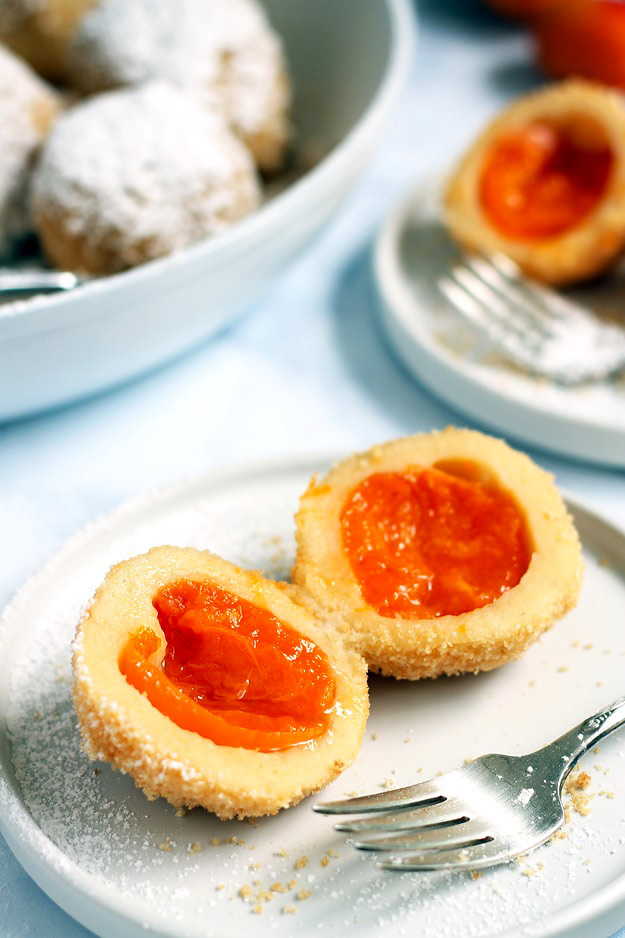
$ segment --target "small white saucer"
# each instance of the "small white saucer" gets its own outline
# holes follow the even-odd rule
[[[379,234],[374,265],[382,301],[384,326],[394,350],[411,372],[447,403],[502,434],[563,455],[605,465],[625,467],[625,378],[572,388],[561,387],[518,370],[499,355],[463,321],[438,290],[437,280],[460,254],[441,224],[439,210],[439,184],[435,181],[414,190],[394,209]],[[613,295],[619,291],[625,300],[625,280],[607,288]]]

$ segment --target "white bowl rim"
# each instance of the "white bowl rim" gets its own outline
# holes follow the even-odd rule
[[[383,0],[389,18],[390,38],[388,57],[383,78],[362,116],[339,143],[313,168],[251,215],[216,237],[206,239],[179,251],[115,274],[88,281],[68,293],[40,294],[28,300],[16,300],[0,306],[0,326],[28,322],[29,327],[53,325],[49,318],[51,308],[58,307],[83,320],[90,311],[80,308],[84,298],[115,287],[122,281],[126,285],[137,285],[153,276],[155,271],[170,272],[197,258],[218,260],[220,255],[245,252],[263,229],[279,228],[282,218],[311,201],[316,201],[315,193],[321,193],[330,180],[342,177],[374,133],[375,127],[383,122],[403,86],[411,63],[416,33],[416,20],[411,0]],[[32,322],[44,316],[40,323]]]

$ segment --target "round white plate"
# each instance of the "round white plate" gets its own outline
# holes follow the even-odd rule
[[[208,547],[241,564],[260,568],[275,577],[287,576],[293,557],[293,511],[318,461],[206,476],[120,508],[73,538],[19,593],[0,625],[0,829],[28,873],[63,908],[102,938],[135,938],[148,934],[173,938],[228,938],[330,934],[343,936],[418,935],[424,938],[484,938],[488,936],[605,938],[625,921],[625,795],[625,734],[616,734],[583,760],[594,795],[587,818],[573,813],[565,837],[541,848],[524,861],[485,872],[475,880],[467,873],[388,874],[376,869],[373,859],[356,853],[332,828],[330,820],[312,814],[312,799],[259,823],[221,822],[200,809],[179,817],[165,801],[148,802],[130,778],[89,762],[81,753],[70,693],[70,643],[79,614],[111,563],[160,543]],[[535,749],[623,693],[625,642],[625,536],[584,508],[571,503],[586,550],[587,571],[580,605],[518,660],[492,673],[417,683],[371,680],[371,717],[358,761],[323,793],[327,798],[378,790],[385,784],[402,785],[452,768],[485,751],[520,752]],[[281,883],[259,913],[239,894],[242,887],[270,892],[274,883]]]
[[[382,299],[384,327],[397,354],[410,371],[450,405],[503,434],[557,453],[601,464],[625,467],[625,378],[572,388],[564,388],[515,369],[469,328],[436,287],[438,279],[460,255],[440,223],[438,181],[416,189],[397,206],[381,230],[376,247],[376,277]],[[625,296],[625,278],[623,274],[604,291],[605,303],[622,310]],[[580,294],[583,301],[592,301],[592,287]]]

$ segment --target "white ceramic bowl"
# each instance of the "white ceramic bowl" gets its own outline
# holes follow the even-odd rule
[[[284,41],[295,88],[293,118],[300,150],[330,152],[317,166],[250,217],[216,238],[126,272],[85,284],[69,294],[49,296],[3,307],[0,313],[0,421],[64,403],[123,381],[179,354],[229,321],[265,289],[332,215],[358,177],[378,141],[403,83],[411,57],[414,31],[410,0],[264,0],[270,17]]]

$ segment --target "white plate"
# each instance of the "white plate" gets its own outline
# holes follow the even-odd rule
[[[484,345],[441,295],[436,281],[460,255],[442,228],[438,206],[439,183],[433,182],[414,191],[392,212],[380,233],[376,251],[376,277],[383,303],[383,322],[396,353],[413,374],[452,406],[500,432],[548,450],[605,465],[625,466],[625,379],[574,388],[560,387],[516,370]],[[614,285],[615,300],[622,311],[625,294],[625,279]]]
[[[0,420],[15,417],[98,391],[171,359],[231,321],[250,302],[259,296],[332,217],[355,183],[379,141],[411,63],[414,33],[411,0],[296,0],[262,0],[274,25],[283,39],[294,86],[293,116],[298,151],[317,166],[255,213],[221,235],[164,258],[120,274],[90,282],[65,295],[39,297],[25,303],[13,303],[0,308]]]
[[[484,938],[488,936],[605,938],[625,921],[625,831],[622,808],[625,788],[625,735],[615,735],[584,760],[595,793],[589,817],[573,816],[566,837],[540,849],[524,862],[485,872],[475,881],[466,873],[389,874],[378,871],[370,857],[359,855],[332,831],[331,822],[311,813],[311,800],[253,826],[242,822],[223,823],[198,809],[181,818],[164,801],[148,802],[129,779],[102,765],[97,772],[81,753],[70,696],[70,642],[79,613],[111,563],[161,542],[212,548],[236,562],[286,576],[293,558],[293,516],[298,496],[321,463],[293,464],[203,477],[122,507],[79,534],[22,589],[0,624],[0,829],[25,869],[56,902],[99,936],[133,938],[146,934],[182,938],[340,934],[342,938],[405,934],[431,938]],[[625,536],[588,511],[572,504],[586,549],[587,570],[581,604],[519,660],[489,674],[415,683],[372,679],[371,715],[363,747],[354,766],[324,792],[328,797],[379,789],[387,777],[399,785],[449,769],[485,751],[522,752],[540,746],[622,693],[625,646]],[[257,916],[237,892],[258,878],[264,888],[294,879],[311,897],[297,900],[294,890],[278,892]],[[297,868],[297,857],[308,856],[306,868]],[[601,790],[617,792],[616,799],[600,795]],[[231,836],[246,843],[223,843]]]

